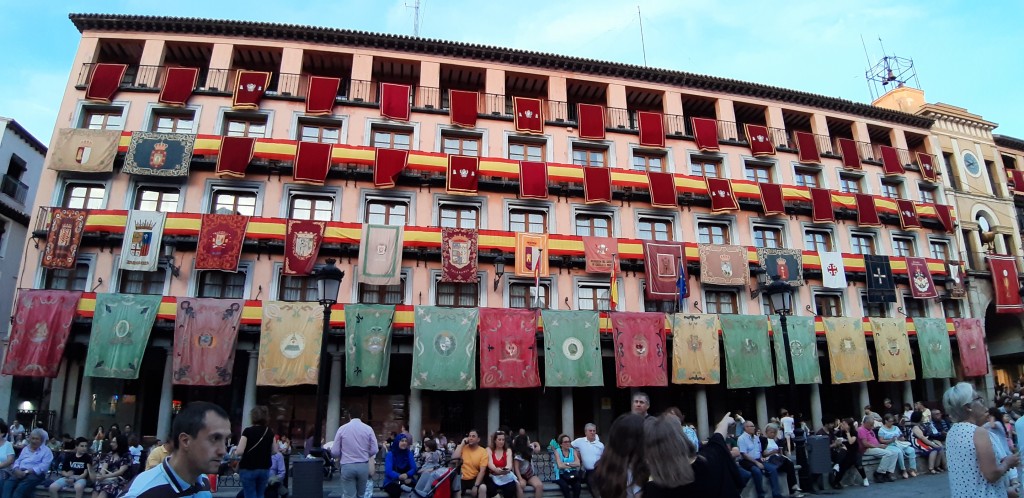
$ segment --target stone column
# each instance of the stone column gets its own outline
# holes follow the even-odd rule
[[[934,381],[933,379],[923,379],[925,387],[925,399],[931,401],[936,399],[936,395]]]
[[[858,384],[859,390],[859,405],[857,408],[858,417],[863,415],[862,411],[864,406],[870,405],[870,398],[867,384],[866,382],[862,382]]]
[[[951,385],[951,380],[948,378],[941,379],[942,392],[938,394],[938,398],[941,399],[945,392],[950,389]]]
[[[910,381],[903,381],[903,403],[910,403],[912,407],[915,401],[913,395],[912,382]],[[902,410],[902,407],[899,408]]]
[[[251,411],[256,405],[256,383],[257,371],[258,351],[248,351],[248,362],[246,382],[244,392],[242,412],[242,428],[251,426]]]
[[[78,388],[80,374],[84,373],[84,363],[77,361],[73,364],[69,364],[68,371],[68,375],[65,384],[66,388],[62,396],[62,405],[59,413],[61,430],[66,432],[75,419],[74,407],[75,399],[72,395],[73,391]],[[0,409],[7,408],[0,404]],[[77,433],[73,436],[79,436]],[[8,413],[5,411],[0,413]]]
[[[481,435],[481,440],[485,440],[492,433],[498,430],[500,422],[500,396],[497,389],[488,389],[487,420],[487,435]]]
[[[756,416],[757,420],[755,423],[758,427],[762,427],[768,423],[769,419],[766,401],[766,393],[765,388],[756,388]]]
[[[409,408],[408,429],[415,442],[422,442],[422,390],[418,389],[411,389],[410,392],[408,410]]]
[[[331,353],[331,360],[330,381],[328,395],[328,400],[325,424],[326,428],[325,432],[328,436],[334,433],[341,425],[341,394],[343,386],[342,381],[343,377],[342,370],[342,352]]]
[[[8,414],[12,413],[11,406],[13,383],[13,376],[7,375],[0,375],[0,413],[4,414]],[[5,339],[0,342],[0,366],[6,361],[6,356],[9,344],[9,339]]]
[[[68,371],[71,367],[70,363],[70,359],[66,358],[61,362],[58,375],[53,381],[50,386],[50,396],[47,410],[48,409],[59,415],[63,401],[66,382]],[[54,421],[56,426],[47,428],[51,434],[57,433],[59,425],[59,420],[56,416]]]
[[[84,371],[79,392],[78,403],[78,407],[75,424],[75,433],[76,437],[87,437],[92,434],[90,431],[90,420],[92,401],[92,378],[84,375]]]
[[[164,373],[159,401],[159,407],[156,436],[165,442],[170,436],[172,411],[173,389],[173,351],[167,348]]]
[[[710,437],[709,413],[707,391],[706,387],[699,385],[696,395],[696,411],[695,415],[698,434],[700,439],[703,440]],[[718,420],[716,417],[716,424]]]
[[[823,417],[823,413],[821,404],[820,389],[820,385],[816,383],[809,384],[810,390],[810,410],[811,424],[808,424],[815,430],[820,429],[822,425],[821,421]]]
[[[561,390],[561,429],[563,433],[567,434],[575,439],[574,434],[574,416],[573,393],[571,387],[563,387]]]

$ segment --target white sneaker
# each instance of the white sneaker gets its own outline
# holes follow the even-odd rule
[[[863,485],[864,487],[868,487],[870,484],[868,479],[866,478],[864,478],[863,481]]]
[[[838,464],[834,464],[833,467],[833,471],[837,472],[837,474],[839,470],[839,466]]]

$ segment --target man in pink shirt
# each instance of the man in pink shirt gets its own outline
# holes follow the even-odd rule
[[[879,442],[876,435],[873,430],[875,422],[873,415],[865,415],[861,426],[857,431],[859,445],[862,454],[870,456],[879,456],[881,460],[874,474],[875,480],[880,483],[894,481],[895,479],[893,473],[895,469],[897,462],[901,457],[901,451],[895,447],[891,449],[887,448]]]
[[[377,440],[372,428],[360,420],[361,411],[354,407],[349,410],[350,416],[350,421],[339,428],[335,437],[331,452],[334,457],[339,458],[342,498],[357,498],[363,496],[368,478],[373,476],[375,469],[375,459],[378,449]]]

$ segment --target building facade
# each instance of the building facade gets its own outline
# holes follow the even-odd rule
[[[700,75],[492,47],[339,30],[240,22],[130,16],[71,15],[82,36],[54,132],[75,128],[123,131],[112,173],[44,170],[35,206],[35,237],[46,239],[53,208],[89,209],[74,269],[43,268],[41,251],[30,243],[20,287],[85,291],[49,402],[63,430],[81,435],[98,425],[133,423],[144,434],[164,435],[176,406],[199,399],[223,403],[239,424],[254,403],[271,405],[279,431],[304,438],[313,419],[314,386],[257,387],[261,302],[316,300],[312,278],[283,275],[285,219],[329,221],[319,258],[336,257],[348,274],[331,318],[328,429],[336,426],[346,406],[362,405],[378,432],[400,429],[460,432],[470,428],[522,427],[545,438],[595,420],[603,429],[629,407],[630,390],[615,388],[616,354],[605,312],[616,311],[735,315],[771,315],[768,299],[755,291],[765,274],[755,249],[801,249],[804,284],[793,293],[793,314],[815,318],[822,384],[796,385],[796,398],[782,398],[783,387],[727,389],[726,384],[646,386],[656,411],[675,404],[694,418],[705,435],[714,416],[739,409],[763,422],[784,404],[818,423],[824,413],[856,416],[869,401],[931,399],[950,379],[830,384],[829,355],[821,317],[939,318],[968,316],[962,301],[912,298],[906,257],[924,257],[940,292],[961,244],[941,208],[951,203],[942,182],[922,171],[921,158],[942,155],[929,117],[784,89]],[[422,306],[526,309],[537,304],[543,309],[601,311],[603,387],[486,389],[452,392],[411,390],[414,308]],[[176,386],[172,373],[175,307],[184,297],[245,299],[230,385],[211,387]],[[160,294],[166,296],[135,380],[96,379],[83,375],[95,302],[94,293]],[[345,303],[397,304],[392,334],[389,384],[375,389],[343,386]],[[122,173],[132,131],[197,135],[187,177],[165,178]],[[236,272],[194,269],[202,214],[231,213],[252,216]],[[370,285],[358,276],[361,227],[368,224],[405,226],[399,285]],[[643,241],[683,242],[690,297],[683,303],[647,299]],[[157,272],[119,271],[121,239],[130,209],[168,212]],[[441,282],[440,226],[479,230],[479,283]],[[700,246],[743,246],[752,277],[741,285],[702,283]],[[517,233],[549,234],[548,276],[517,278],[511,270]],[[322,187],[294,181],[297,142],[333,143],[331,164]],[[583,236],[617,238],[616,300],[609,274],[586,273]],[[865,255],[888,255],[896,281],[895,302],[869,303]],[[256,137],[254,157],[241,178],[216,174],[223,137]],[[449,155],[479,157],[476,193],[451,192]],[[171,68],[197,68],[197,81],[182,106],[160,104]],[[521,161],[545,163],[547,198],[521,198]],[[410,152],[393,188],[380,187],[376,161],[387,148]],[[342,79],[326,113],[308,113],[313,76]],[[821,254],[839,252],[848,281],[845,287],[825,287]],[[452,91],[475,92],[474,125],[454,125]],[[654,206],[648,172],[672,174],[671,206]],[[270,73],[256,105],[238,106],[246,74]],[[126,66],[102,102],[87,96],[101,85],[96,74],[113,66]],[[609,169],[610,199],[598,200],[588,175],[596,168]],[[763,183],[779,185],[779,214],[767,214]],[[528,124],[516,100],[539,102],[542,119]],[[408,89],[408,102],[384,100],[383,87]],[[716,178],[735,203],[719,209]],[[15,390],[17,400],[38,398],[34,390]],[[866,214],[878,214],[877,223],[859,223]]]
[[[22,266],[23,250],[29,237],[30,213],[47,150],[46,146],[15,120],[0,116],[0,165],[5,165],[6,169],[0,180],[0,283],[0,316],[11,317],[17,289],[20,281],[19,270]],[[39,409],[38,399],[24,400],[29,403],[12,406],[11,393],[14,377],[0,374],[0,411],[5,418],[19,411],[34,412]],[[5,352],[7,339],[11,326],[10,320],[3,320],[0,330]],[[33,385],[41,391],[45,384],[41,381]]]

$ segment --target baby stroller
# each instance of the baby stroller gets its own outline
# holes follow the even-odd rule
[[[452,482],[456,473],[454,468],[445,465],[427,473],[422,474],[412,492],[412,497],[417,498],[446,498],[451,496],[451,488]]]

